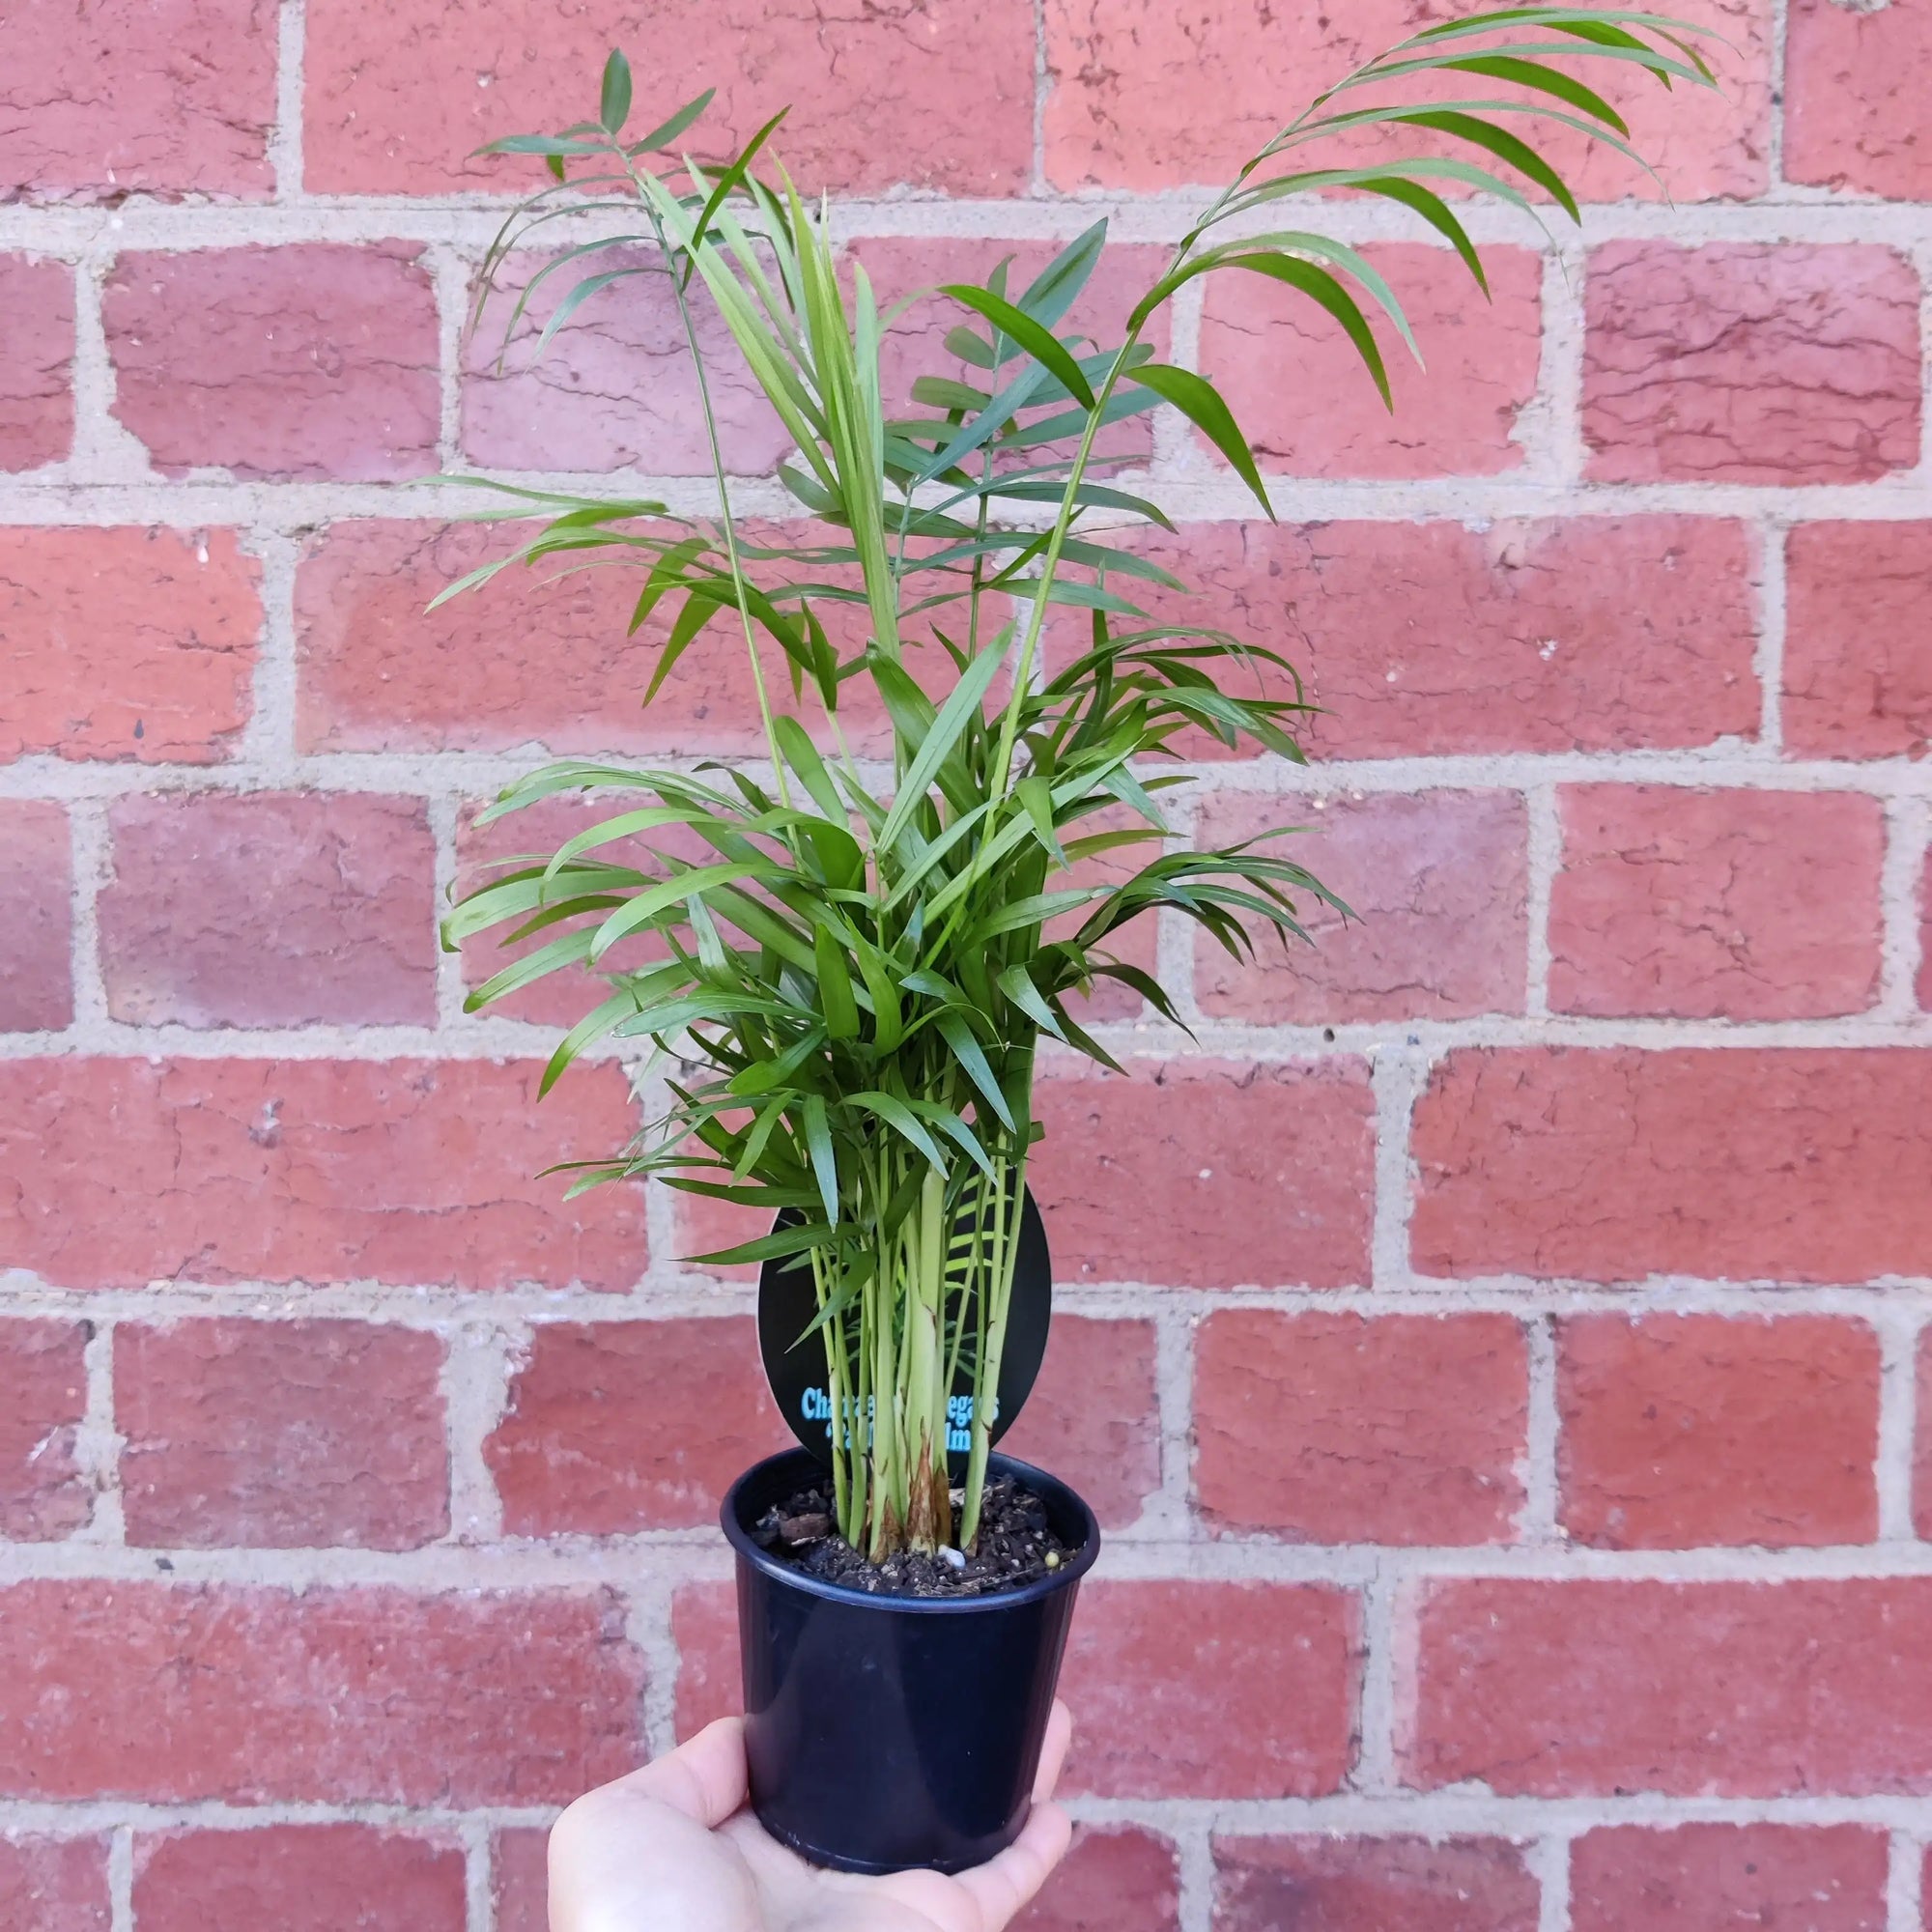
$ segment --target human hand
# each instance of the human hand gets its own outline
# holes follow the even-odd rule
[[[1001,1932],[1039,1888],[1068,1848],[1071,1822],[1051,1798],[1072,1731],[1066,1707],[1056,1703],[1049,1721],[1030,1817],[1014,1843],[982,1865],[951,1877],[922,1870],[876,1878],[820,1870],[770,1837],[750,1809],[742,1718],[717,1720],[668,1756],[576,1800],[552,1830],[549,1850],[551,1932]]]

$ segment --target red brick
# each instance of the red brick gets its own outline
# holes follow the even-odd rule
[[[1918,1003],[1922,1009],[1932,1012],[1932,851],[1928,849],[1920,890],[1920,962],[1917,985]]]
[[[1307,825],[1312,835],[1270,843],[1263,849],[1307,867],[1358,916],[1349,922],[1312,895],[1293,895],[1314,946],[1282,943],[1264,932],[1252,961],[1236,961],[1206,932],[1195,936],[1196,987],[1202,1009],[1211,1015],[1264,1024],[1322,1025],[1340,1022],[1460,1017],[1523,1010],[1527,969],[1527,814],[1516,792],[1432,790],[1411,794],[1321,798],[1226,793],[1208,796],[1197,812],[1196,840],[1203,845],[1239,843],[1283,823]]]
[[[1059,247],[1054,243],[949,237],[866,237],[852,242],[849,255],[866,268],[882,307],[947,283],[986,282],[1002,261],[1008,262],[1008,293],[1017,296],[1053,258]],[[881,387],[889,415],[925,407],[910,400],[914,380],[923,375],[939,375],[982,386],[985,373],[959,362],[945,350],[943,336],[963,321],[982,327],[950,298],[927,293],[913,302],[886,333],[881,348]],[[1063,336],[1076,332],[1089,338],[1087,350],[1118,348],[1123,340],[1129,313],[1168,267],[1166,249],[1122,242],[1106,247],[1088,283],[1055,329]],[[1100,458],[1146,462],[1152,452],[1151,416],[1144,413],[1108,427],[1095,438],[1094,452]],[[1162,360],[1171,358],[1170,314],[1165,309],[1151,320],[1141,337]],[[1068,441],[1060,452],[1070,457],[1076,444]]]
[[[59,805],[30,801],[0,802],[0,1033],[65,1028],[72,1017],[71,937],[72,873],[70,834],[65,810]]]
[[[140,1932],[251,1932],[270,1923],[281,1932],[464,1932],[467,1915],[465,1855],[453,1840],[411,1836],[361,1824],[272,1825],[248,1831],[187,1832],[135,1839],[133,1902]]]
[[[1075,1827],[1071,1850],[1034,1903],[1012,1920],[1013,1932],[1085,1932],[1103,1927],[1109,1932],[1180,1932],[1178,1858],[1173,1843],[1153,1833],[1132,1826],[1079,1825]]]
[[[66,1287],[119,1287],[161,1277],[208,1281],[366,1280],[503,1289],[522,1283],[628,1288],[645,1264],[641,1195],[630,1186],[606,1187],[566,1206],[562,1179],[537,1171],[557,1162],[616,1151],[636,1129],[625,1078],[614,1065],[582,1067],[537,1111],[538,1062],[383,1062],[71,1059],[0,1063],[0,1167],[17,1182],[12,1198],[0,1197],[0,1253]]]
[[[1725,243],[1691,248],[1649,241],[1612,242],[1591,252],[1586,286],[1583,423],[1591,477],[1608,481],[1682,480],[1804,484],[1864,481],[1915,464],[1919,451],[1919,281],[1903,256],[1878,245],[1774,246]]]
[[[412,1548],[441,1535],[449,1528],[448,1474],[439,1377],[444,1351],[440,1338],[424,1331],[349,1321],[209,1319],[157,1327],[123,1323],[114,1342],[115,1417],[123,1441],[121,1474],[128,1541],[148,1546]]]
[[[1303,740],[1323,758],[1686,748],[1756,733],[1759,708],[1747,553],[1742,527],[1719,519],[1641,516],[1486,525],[1383,522],[1274,526],[1256,522],[1182,526],[1177,537],[1134,543],[1195,588],[1197,595],[1136,590],[1136,602],[1184,622],[1220,626],[1286,657],[1307,681],[1307,698],[1325,712],[1302,725]],[[1271,696],[1295,696],[1278,672],[1260,679]],[[1198,755],[1232,756],[1203,733]]]
[[[1490,1839],[1431,1840],[1417,1837],[1216,1836],[1212,1842],[1215,1869],[1213,1932],[1536,1932],[1541,1888],[1525,1866],[1521,1849],[1506,1841]]]
[[[1716,1926],[1793,1924],[1813,1932],[1885,1932],[1889,1849],[1885,1833],[1857,1826],[1802,1829],[1772,1825],[1695,1824],[1666,1831],[1631,1827],[1595,1829],[1576,1839],[1571,1852],[1571,1925],[1574,1932],[1622,1932],[1638,1924],[1653,1932],[1704,1932]]]
[[[1030,171],[1035,86],[1032,15],[1024,0],[992,0],[967,14],[910,0],[827,16],[804,5],[720,10],[688,0],[658,6],[604,0],[563,15],[534,0],[464,0],[450,7],[372,11],[355,0],[320,0],[306,26],[304,131],[305,185],[326,193],[441,194],[452,188],[526,191],[543,179],[529,163],[465,159],[480,144],[502,135],[576,123],[596,106],[596,75],[609,47],[626,46],[640,77],[635,134],[709,86],[719,99],[685,145],[696,155],[733,153],[774,111],[796,102],[772,150],[804,184],[867,193],[899,184],[980,196],[1020,190]]]
[[[1774,1583],[1466,1579],[1430,1585],[1420,1605],[1414,1718],[1401,1743],[1406,1781],[1429,1788],[1480,1778],[1500,1794],[1656,1793],[1707,1798],[1922,1793],[1932,1786],[1932,1703],[1922,1661],[1932,1637],[1932,1577],[1890,1577]]]
[[[1851,5],[1839,0],[1793,0],[1787,29],[1787,90],[1782,164],[1785,179],[1909,200],[1932,200],[1932,107],[1916,78],[1932,66],[1932,24],[1921,8],[1892,0]]]
[[[91,1489],[76,1457],[78,1432],[86,1407],[85,1347],[93,1331],[91,1323],[52,1319],[10,1321],[0,1326],[0,1536],[19,1540],[57,1539],[85,1524],[91,1516]]]
[[[466,345],[462,388],[462,445],[471,462],[497,469],[601,471],[633,469],[654,475],[710,475],[713,467],[696,381],[670,281],[655,270],[607,287],[574,313],[536,360],[536,338],[575,283],[621,266],[642,266],[656,256],[625,254],[585,260],[556,272],[540,286],[507,350],[503,332],[525,285],[547,260],[541,255],[512,255]],[[738,474],[768,474],[793,443],[744,365],[727,330],[707,302],[694,311],[727,469]]]
[[[513,1535],[616,1534],[648,1529],[696,1528],[712,1524],[725,1490],[750,1464],[788,1443],[764,1383],[751,1317],[541,1324],[532,1333],[526,1358],[513,1378],[503,1419],[482,1450],[503,1500],[505,1528]]]
[[[316,1024],[431,1024],[437,1015],[434,841],[420,798],[381,798],[354,792],[251,792],[119,799],[110,812],[114,848],[112,883],[100,894],[100,966],[112,1017],[139,1026],[312,1026]]]
[[[1266,472],[1302,476],[1398,477],[1496,473],[1520,468],[1523,451],[1515,438],[1520,412],[1536,395],[1541,353],[1541,259],[1527,248],[1497,248],[1485,255],[1492,300],[1487,303],[1460,259],[1447,248],[1397,242],[1362,251],[1393,287],[1428,364],[1426,374],[1390,325],[1378,327],[1396,405],[1390,415],[1354,349],[1334,320],[1300,294],[1257,273],[1229,271],[1208,279],[1200,333],[1200,367],[1217,384]]]
[[[432,281],[415,243],[301,244],[123,255],[103,291],[103,324],[116,377],[115,415],[147,448],[157,469],[171,476],[216,466],[241,478],[363,481],[413,477],[438,468],[439,397],[437,308]]]
[[[1563,851],[1549,910],[1549,1005],[1554,1011],[1589,1014],[1757,1020],[1820,1017],[1864,1010],[1878,995],[1883,917],[1880,895],[1885,840],[1884,807],[1868,795],[1590,784],[1559,793]]]
[[[1876,1335],[1862,1323],[1821,1317],[1734,1320],[1716,1316],[1624,1316],[1602,1313],[1566,1319],[1558,1329],[1559,1471],[1563,1525],[1576,1540],[1602,1548],[1675,1548],[1704,1545],[1826,1545],[1868,1541],[1877,1531],[1873,1462],[1877,1447],[1880,1357]]]
[[[1932,1329],[1921,1333],[1918,1344],[1917,1369],[1917,1439],[1914,1466],[1915,1517],[1920,1538],[1932,1537]]]
[[[222,758],[249,714],[254,652],[261,621],[258,564],[242,554],[233,531],[0,528],[0,686],[13,694],[0,722],[0,760],[47,752],[65,758],[206,763]]]
[[[326,1024],[434,1023],[435,1015],[435,850],[422,800],[356,794],[187,794],[121,799],[110,810],[113,876],[99,898],[101,967],[111,1016],[130,1024],[264,1027]]]
[[[1065,1789],[1113,1799],[1312,1797],[1337,1789],[1352,1763],[1358,1608],[1351,1593],[1324,1585],[1244,1582],[1106,1581],[1084,1586],[1066,1654],[1061,1691],[1075,1716],[1075,1736]]]
[[[112,1918],[107,1877],[107,1843],[99,1837],[0,1836],[0,1919],[23,1932],[109,1932]]]
[[[1454,1052],[1441,1063],[1416,1111],[1412,1151],[1421,1174],[1411,1234],[1416,1266],[1429,1275],[1532,1274],[1616,1282],[1660,1273],[1800,1282],[1850,1282],[1923,1271],[1932,1249],[1932,1135],[1923,1103],[1932,1056],[1907,1049],[1740,1049],[1662,1051],[1509,1048]]]
[[[1367,1279],[1373,1168],[1373,1102],[1365,1066],[1353,1061],[1250,1065],[1218,1061],[1127,1062],[1128,1080],[1064,1058],[1041,1069],[1034,1103],[1047,1134],[1029,1173],[1055,1250],[1057,1278],[1200,1287],[1301,1284],[1328,1289]]]
[[[669,600],[635,639],[625,633],[643,577],[605,568],[562,578],[513,572],[432,613],[424,609],[436,594],[471,567],[513,547],[503,531],[386,522],[339,526],[312,540],[297,574],[298,739],[302,751],[510,750],[540,744],[558,753],[603,751],[689,755],[762,754],[764,743],[742,635],[718,622],[681,658],[648,710],[639,705],[673,615]],[[862,710],[848,731],[860,754],[890,747]],[[771,650],[765,660],[769,688],[789,695],[781,667]],[[821,721],[814,699],[804,714],[814,730]]]
[[[65,264],[7,254],[0,257],[0,471],[19,471],[63,459],[70,453],[73,423],[71,367],[74,341],[74,272]]]
[[[266,147],[274,117],[278,9],[269,0],[99,0],[81,9],[68,0],[23,0],[9,15],[10,71],[0,85],[0,175],[12,195],[114,203],[132,193],[266,198],[275,185]]]
[[[514,1829],[497,1832],[492,1840],[496,1932],[549,1932],[547,1832],[540,1829]]]
[[[1044,120],[1046,174],[1055,187],[1103,186],[1141,189],[1223,184],[1325,86],[1436,17],[1416,0],[1366,0],[1346,10],[1255,11],[1226,4],[1179,12],[1144,0],[1049,0],[1045,16],[1049,92]],[[1636,150],[1657,168],[1662,187],[1618,155],[1557,129],[1537,135],[1583,197],[1611,200],[1667,192],[1684,201],[1757,194],[1767,185],[1772,22],[1769,0],[1719,0],[1696,16],[1724,36],[1716,52],[1725,92],[1665,93],[1647,78],[1598,61],[1578,61],[1575,69],[1626,111]],[[1403,142],[1326,143],[1316,165],[1361,154],[1441,153],[1441,145],[1412,134]],[[1468,76],[1456,75],[1454,93],[1468,99]],[[1406,82],[1403,99],[1419,99],[1423,90]]]
[[[1526,1451],[1527,1366],[1521,1325],[1503,1315],[1362,1317],[1350,1314],[1292,1315],[1263,1310],[1220,1310],[1201,1323],[1196,1346],[1194,1485],[1200,1506],[1218,1526],[1321,1544],[1449,1545],[1505,1541],[1522,1497],[1520,1464]]]
[[[1160,1414],[1155,1379],[1156,1332],[1151,1321],[1096,1319],[1059,1313],[1053,1321],[1038,1380],[1026,1406],[999,1445],[1004,1452],[1041,1467],[1072,1485],[1094,1510],[1103,1528],[1126,1527],[1160,1486]]]
[[[743,1709],[740,1651],[734,1586],[728,1582],[688,1583],[677,1584],[672,1599],[671,1631],[679,1661],[674,1712],[677,1737],[685,1740],[719,1717],[740,1714]]]
[[[639,1756],[643,1661],[624,1638],[622,1605],[606,1591],[469,1592],[425,1596],[395,1587],[280,1589],[75,1579],[19,1583],[0,1593],[0,1794],[42,1801],[114,1799],[168,1804],[300,1802],[460,1807],[557,1804],[633,1767]]]
[[[1788,593],[1782,715],[1786,746],[1793,754],[1855,758],[1926,754],[1932,748],[1932,522],[1801,524],[1787,539]]]

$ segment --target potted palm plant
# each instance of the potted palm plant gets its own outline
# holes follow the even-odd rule
[[[1294,724],[1307,707],[1291,665],[1214,624],[1148,614],[1143,586],[1182,587],[1122,539],[1167,517],[1123,475],[1108,426],[1165,405],[1186,417],[1270,509],[1242,432],[1209,379],[1155,357],[1151,326],[1188,283],[1224,272],[1265,275],[1326,310],[1388,401],[1378,326],[1415,351],[1397,295],[1359,251],[1314,229],[1270,226],[1279,203],[1317,223],[1333,195],[1375,196],[1408,209],[1487,283],[1456,202],[1470,192],[1578,213],[1559,170],[1519,130],[1630,149],[1619,113],[1573,70],[1587,64],[1709,86],[1688,27],[1637,13],[1527,5],[1429,26],[1331,87],[1260,151],[1188,228],[1110,345],[1062,327],[1100,258],[1108,224],[1095,221],[1021,287],[1004,270],[936,291],[958,311],[942,368],[889,395],[880,354],[895,317],[770,155],[781,114],[728,159],[699,162],[682,150],[709,97],[635,134],[628,65],[611,56],[596,120],[490,150],[541,157],[552,179],[509,218],[484,265],[478,303],[551,222],[572,241],[521,289],[510,329],[550,276],[566,275],[537,348],[583,304],[642,274],[665,278],[695,367],[717,489],[711,515],[674,518],[660,503],[520,493],[497,514],[535,520],[519,544],[444,593],[471,590],[513,563],[632,564],[641,579],[632,628],[668,613],[644,702],[694,648],[744,652],[764,731],[763,760],[741,768],[553,763],[504,791],[491,817],[567,792],[611,800],[610,815],[554,849],[508,863],[450,912],[445,943],[495,930],[522,951],[469,997],[473,1010],[560,971],[600,974],[603,993],[556,1046],[543,1087],[597,1042],[646,1040],[672,1067],[666,1111],[572,1184],[642,1177],[773,1214],[773,1232],[699,1261],[765,1264],[764,1302],[800,1318],[767,1349],[810,1367],[809,1445],[750,1469],[722,1507],[738,1566],[753,1805],[771,1832],[815,1861],[854,1870],[962,1867],[1009,1842],[1022,1820],[1076,1589],[1100,1545],[1093,1513],[1062,1483],[993,1453],[1018,1327],[1043,1328],[1044,1264],[1025,1196],[1039,1042],[1116,1064],[1080,1021],[1077,996],[1113,978],[1181,1024],[1158,980],[1118,951],[1121,928],[1161,907],[1195,922],[1237,956],[1261,938],[1299,939],[1299,898],[1336,900],[1274,841],[1192,850],[1171,834],[1160,801],[1207,736],[1299,761]],[[794,447],[778,471],[795,517],[751,526],[733,509],[705,351],[718,324]],[[855,756],[846,722],[866,705],[886,721],[889,756]]]

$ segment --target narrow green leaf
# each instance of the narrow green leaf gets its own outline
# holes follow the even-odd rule
[[[828,1223],[836,1227],[838,1221],[839,1193],[836,1156],[829,1126],[827,1103],[822,1096],[814,1094],[806,1095],[801,1108],[802,1122],[811,1166],[819,1186]]]
[[[980,654],[962,675],[918,745],[917,754],[900,783],[895,802],[874,842],[880,851],[893,851],[945,759],[949,756],[971,719],[980,717],[982,699],[1007,652],[1013,628],[1009,625]]]
[[[605,131],[614,137],[620,133],[631,110],[633,88],[630,65],[620,49],[612,49],[607,60],[602,78],[599,120]]]
[[[1130,379],[1171,404],[1198,427],[1226,457],[1272,521],[1274,514],[1247,443],[1229,408],[1209,382],[1199,375],[1172,365],[1150,363],[1137,368]]]
[[[976,1089],[1009,1133],[1014,1130],[1013,1116],[981,1047],[967,1020],[955,1009],[943,1009],[935,1021],[939,1031]]]
[[[840,944],[826,925],[818,925],[814,931],[814,951],[821,1008],[829,1036],[835,1039],[855,1038],[860,1028],[859,1013],[851,979]]]
[[[1009,336],[1061,382],[1070,395],[1087,411],[1094,409],[1094,396],[1072,354],[1048,329],[1023,310],[986,290],[964,284],[943,284],[939,292],[976,311]]]
[[[670,117],[626,150],[627,156],[634,157],[668,147],[701,116],[715,96],[715,88],[707,90],[680,108]]]

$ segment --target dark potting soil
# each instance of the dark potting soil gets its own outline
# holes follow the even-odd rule
[[[1051,1574],[1076,1553],[1051,1530],[1042,1501],[1009,1476],[995,1476],[985,1484],[977,1551],[958,1566],[944,1555],[901,1552],[875,1566],[836,1531],[834,1503],[829,1485],[806,1488],[765,1513],[750,1532],[759,1547],[814,1578],[877,1595],[922,1598],[979,1597],[1020,1588]],[[954,1491],[955,1510],[962,1497]]]

